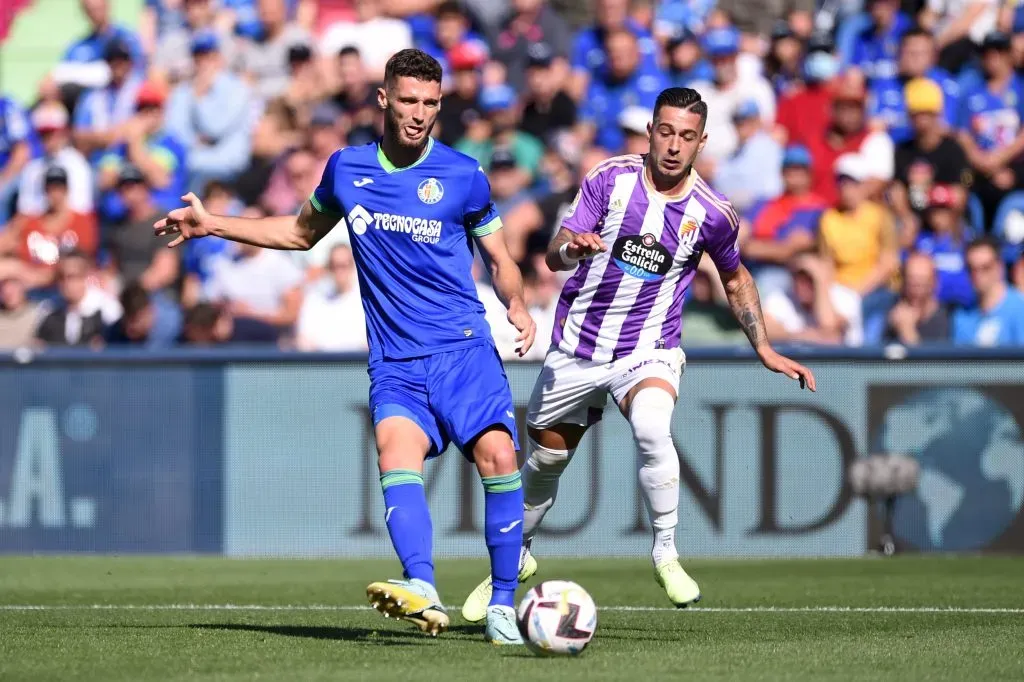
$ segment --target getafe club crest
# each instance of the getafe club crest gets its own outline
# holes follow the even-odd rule
[[[417,192],[418,198],[424,203],[430,205],[435,204],[442,199],[444,192],[443,186],[438,179],[431,177],[421,182],[418,187]]]

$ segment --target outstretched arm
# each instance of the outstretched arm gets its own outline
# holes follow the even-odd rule
[[[746,267],[740,264],[734,271],[719,271],[732,310],[751,345],[766,368],[785,375],[800,382],[801,388],[807,387],[814,391],[816,386],[813,374],[809,369],[775,352],[769,342],[759,296],[755,282]]]
[[[338,216],[316,210],[310,201],[306,201],[298,216],[277,216],[257,219],[222,216],[208,213],[199,198],[192,192],[182,198],[189,206],[170,211],[167,216],[155,223],[154,229],[156,236],[177,235],[167,246],[173,248],[190,239],[213,235],[229,240],[267,248],[283,250],[309,250],[338,223]]]
[[[525,302],[521,272],[509,253],[504,238],[503,230],[499,229],[488,234],[477,238],[477,242],[486,254],[491,265],[493,287],[496,294],[508,311],[508,320],[521,334],[515,339],[520,345],[516,351],[519,356],[525,355],[533,344],[536,333],[536,325],[529,313]]]

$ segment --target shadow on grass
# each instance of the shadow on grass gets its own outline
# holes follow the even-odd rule
[[[435,639],[407,630],[398,631],[394,630],[347,626],[266,625],[235,623],[191,624],[190,628],[202,630],[242,631],[312,639],[385,644],[390,646],[419,645],[430,645]],[[459,635],[478,635],[479,627],[454,625],[449,628],[448,633]]]

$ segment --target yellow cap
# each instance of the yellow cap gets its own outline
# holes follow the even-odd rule
[[[907,110],[910,114],[919,113],[931,113],[940,114],[943,110],[943,92],[938,84],[928,78],[916,78],[907,83],[904,89]]]

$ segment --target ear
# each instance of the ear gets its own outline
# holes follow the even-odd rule
[[[699,155],[703,150],[708,140],[708,136],[706,132],[704,132],[698,145],[697,152]]]
[[[385,87],[382,86],[377,89],[377,100],[378,106],[381,110],[385,110],[387,107],[387,93]]]
[[[648,139],[650,139],[652,135],[653,126],[653,122],[648,122],[646,128]]]

